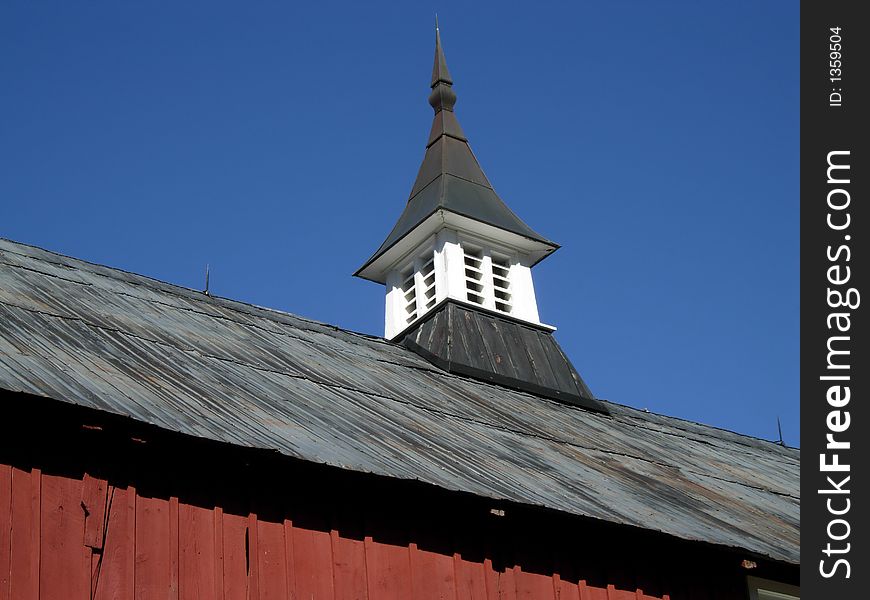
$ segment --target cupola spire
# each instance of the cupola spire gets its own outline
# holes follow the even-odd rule
[[[404,211],[383,243],[355,275],[385,284],[387,275],[397,259],[405,254],[422,238],[447,224],[461,222],[465,228],[471,225],[482,230],[488,237],[501,240],[506,244],[525,253],[533,265],[557,249],[558,245],[536,232],[514,213],[497,194],[474,155],[453,109],[456,101],[452,77],[449,72],[436,19],[435,51],[429,102],[435,112],[426,147],[426,151]]]
[[[436,17],[435,51],[429,102],[435,112],[425,154],[403,213],[378,250],[355,274],[386,285],[385,337],[408,347],[446,371],[495,382],[505,386],[603,411],[552,335],[554,328],[540,322],[530,268],[559,247],[532,229],[503,202],[482,170],[454,113],[456,95],[446,61]]]
[[[450,75],[443,50],[440,37],[440,30],[436,16],[436,29],[435,52],[431,86],[432,91],[429,97],[429,102],[437,114],[441,110],[452,111],[456,101],[456,95],[452,88],[453,81]]]

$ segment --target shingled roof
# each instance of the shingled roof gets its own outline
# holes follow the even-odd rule
[[[422,482],[443,488],[662,532],[681,538],[736,548],[787,563],[799,563],[799,450],[726,431],[607,402],[608,415],[441,371],[403,346],[288,314],[232,301],[0,239],[0,389],[44,397],[125,416],[172,431],[240,446],[274,450],[287,456],[344,469]]]

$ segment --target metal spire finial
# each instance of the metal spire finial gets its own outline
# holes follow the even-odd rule
[[[446,59],[442,48],[440,36],[440,31],[436,13],[436,30],[435,53],[431,84],[432,92],[429,97],[429,102],[437,113],[442,110],[452,111],[456,101],[456,95],[451,88],[453,81],[451,77],[446,63]]]

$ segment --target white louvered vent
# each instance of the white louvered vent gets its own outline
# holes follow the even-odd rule
[[[415,271],[412,269],[403,275],[401,286],[403,309],[403,317],[407,325],[415,320],[417,316],[417,300],[415,280]]]
[[[483,257],[481,251],[474,251],[467,247],[463,248],[465,269],[466,291],[468,301],[480,305],[484,305],[485,301],[484,275],[483,268]]]
[[[445,229],[404,257],[388,274],[385,323],[385,337],[392,340],[409,331],[437,310],[444,301],[457,301],[534,324],[542,325],[538,315],[528,256],[507,246],[497,245],[491,240],[461,235],[457,232]]]
[[[492,266],[493,288],[495,306],[496,310],[506,313],[511,313],[513,308],[512,299],[511,286],[509,277],[510,271],[510,266],[508,261],[499,259],[492,257]]]
[[[432,256],[424,264],[421,269],[422,294],[423,310],[424,314],[436,304],[435,274],[434,256]]]

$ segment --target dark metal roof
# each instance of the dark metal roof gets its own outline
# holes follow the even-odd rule
[[[397,223],[379,248],[358,271],[357,275],[440,208],[519,235],[557,249],[558,245],[537,233],[517,216],[495,192],[470,148],[453,110],[456,99],[440,40],[440,32],[436,29],[436,47],[429,101],[435,111],[435,115],[427,144],[426,152],[407,204]]]
[[[241,446],[271,449],[287,456],[346,469],[423,482],[449,489],[662,532],[684,539],[704,541],[791,563],[799,563],[799,450],[713,428],[605,402],[607,415],[442,371],[401,345],[279,312],[219,298],[13,242],[0,240],[0,389],[36,395],[125,416],[172,431]]]
[[[401,343],[444,370],[488,381],[599,411],[607,412],[606,406],[597,401],[554,338],[551,331],[525,323],[480,308],[459,304],[451,299],[434,308],[402,336]]]

